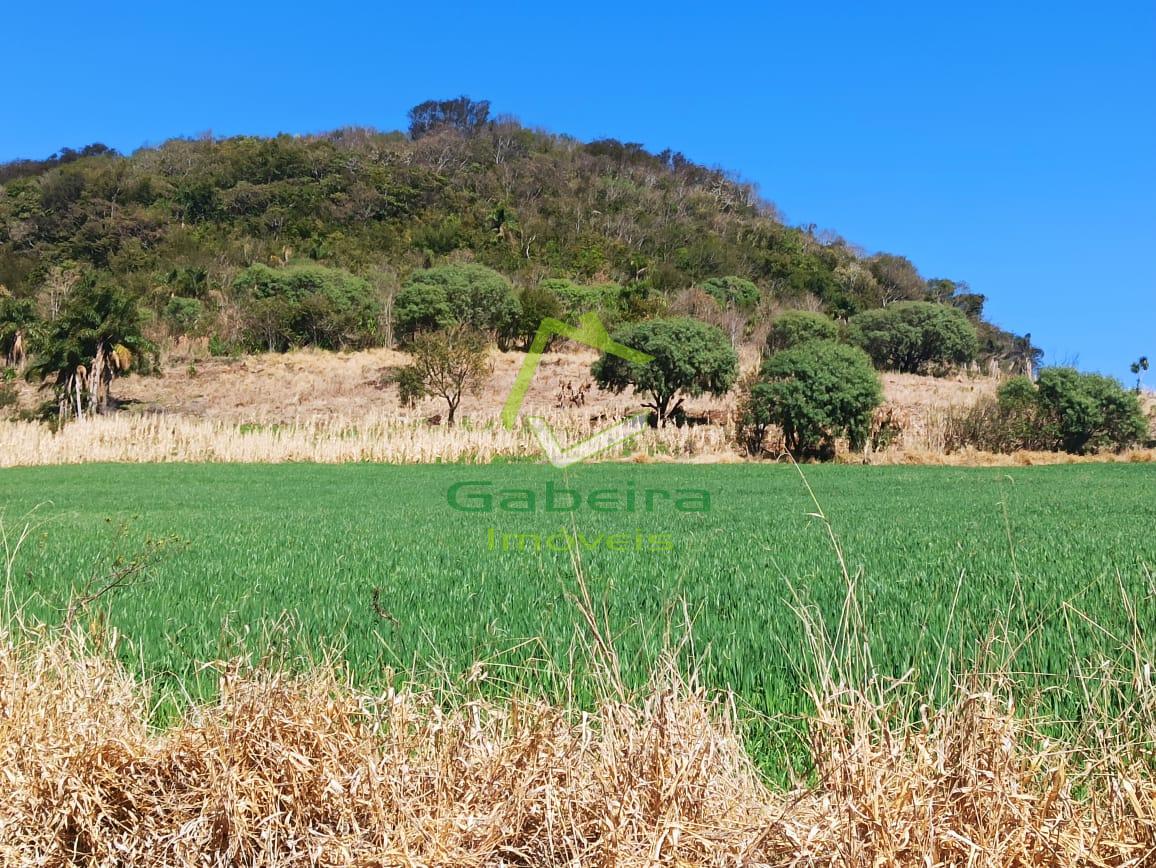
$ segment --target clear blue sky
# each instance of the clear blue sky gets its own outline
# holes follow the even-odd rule
[[[353,123],[401,129],[407,108],[425,99],[469,94],[529,124],[587,139],[605,136],[676,150],[754,181],[792,222],[832,229],[867,249],[907,254],[926,276],[961,279],[989,297],[988,315],[1006,328],[1031,332],[1050,362],[1074,362],[1126,378],[1128,363],[1142,353],[1156,357],[1156,2],[1046,3],[850,3],[574,3],[376,3],[286,4],[206,1],[173,5],[114,2],[13,4],[3,14],[4,97],[0,101],[0,159],[43,156],[98,140],[125,152],[178,135],[319,131]]]

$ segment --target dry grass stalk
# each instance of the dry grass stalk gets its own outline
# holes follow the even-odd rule
[[[304,417],[290,423],[273,425],[240,425],[224,421],[185,417],[117,415],[93,418],[71,424],[55,432],[44,425],[27,422],[0,422],[0,467],[93,462],[304,462],[341,463],[366,461],[387,463],[488,462],[498,457],[541,460],[541,448],[528,429],[505,430],[496,417],[477,417],[455,427],[426,425],[423,419],[371,413],[355,418]],[[612,457],[627,457],[634,453],[685,459],[706,456],[726,457],[731,451],[727,429],[715,426],[644,430],[634,439],[632,448],[616,451]],[[550,413],[551,423],[564,443],[585,438],[614,420],[592,419],[586,412]]]
[[[1156,789],[1150,768],[1131,748],[1090,754],[1084,745],[1048,743],[1015,713],[999,683],[963,682],[955,701],[910,723],[898,704],[880,704],[874,691],[839,690],[820,695],[810,727],[815,780],[788,793],[762,784],[739,739],[732,705],[690,687],[670,669],[633,701],[607,700],[588,714],[529,700],[451,702],[416,689],[378,697],[357,692],[330,667],[293,675],[229,664],[220,667],[220,694],[214,703],[190,709],[182,723],[158,733],[148,728],[148,693],[116,663],[73,634],[5,637],[0,654],[0,858],[9,865],[663,865],[1150,865],[1156,840]]]
[[[225,420],[175,416],[125,414],[97,417],[68,425],[56,432],[41,423],[0,421],[0,467],[105,462],[213,462],[280,463],[284,462],[485,463],[498,459],[541,460],[541,448],[527,430],[506,431],[495,417],[477,417],[455,427],[428,425],[420,418],[370,413],[357,417],[303,417],[287,424],[241,425]],[[1022,452],[999,455],[968,449],[946,455],[937,444],[934,423],[915,417],[890,447],[865,454],[841,450],[840,460],[878,464],[947,464],[969,466],[1001,466],[1102,461],[1150,462],[1156,459],[1156,449],[1135,449],[1117,455],[1073,456],[1061,453]],[[664,460],[725,462],[741,460],[729,425],[708,424],[681,428],[646,429],[634,439],[632,446],[605,454],[604,459]],[[586,438],[612,421],[577,411],[553,411],[546,415],[564,443]]]

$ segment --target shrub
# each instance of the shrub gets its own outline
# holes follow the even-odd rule
[[[414,273],[395,299],[393,308],[397,335],[403,339],[408,339],[418,332],[444,329],[456,324],[495,335],[509,329],[518,316],[518,301],[509,282],[498,272],[479,264],[452,264],[418,271]]]
[[[16,407],[19,402],[19,395],[10,375],[16,372],[10,368],[5,368],[0,373],[0,410]]]
[[[1081,453],[1110,449],[1120,451],[1144,439],[1147,427],[1136,395],[1126,390],[1118,381],[1096,374],[1085,374],[1071,368],[1048,368],[1041,372],[1038,384],[1025,377],[1014,377],[1002,385],[995,399],[983,398],[970,407],[951,411],[945,416],[944,447],[948,452],[969,446],[987,451],[1005,453],[1019,450],[1062,451]]]
[[[901,302],[888,307],[866,311],[855,315],[849,320],[848,337],[850,342],[866,351],[878,368],[908,373],[928,372],[940,374],[974,359],[978,349],[977,331],[963,312],[951,306],[930,302]]]
[[[810,341],[771,356],[763,363],[758,382],[752,385],[743,403],[739,429],[752,432],[775,425],[782,429],[787,450],[799,458],[829,458],[834,456],[835,438],[847,437],[853,449],[862,448],[870,429],[872,412],[883,400],[880,381],[867,356],[861,350],[831,341]]]
[[[250,347],[278,351],[308,345],[329,349],[340,349],[373,345],[377,339],[382,306],[369,282],[345,271],[316,265],[289,266],[275,269],[259,264],[250,267],[237,278],[234,286],[243,296],[242,306],[245,317],[245,341]]]
[[[721,277],[711,278],[701,283],[700,288],[709,295],[723,308],[753,309],[759,302],[761,295],[757,286],[748,279],[736,276]]]
[[[783,313],[774,320],[768,333],[766,343],[766,350],[769,355],[789,349],[811,341],[835,341],[838,337],[838,329],[834,321],[820,313],[798,310],[791,310]]]
[[[705,393],[720,396],[731,388],[738,374],[738,357],[726,336],[716,327],[684,316],[666,319],[657,319],[631,324],[615,332],[612,338],[618,343],[652,356],[654,360],[644,363],[633,362],[605,352],[592,366],[592,375],[600,387],[620,392],[631,385],[636,393],[648,395],[651,400],[643,405],[653,408],[658,425],[664,425],[668,417],[680,408],[685,397],[696,397]]]
[[[611,328],[622,319],[623,295],[622,287],[614,283],[605,283],[586,285],[578,284],[568,279],[556,278],[547,278],[540,282],[539,287],[554,293],[561,304],[563,318],[569,321],[575,321],[585,313],[596,312],[604,324]]]
[[[1082,373],[1073,368],[1045,368],[1039,375],[1037,386],[1037,403],[1041,410],[1058,427],[1061,447],[1067,452],[1080,453],[1109,449],[1120,451],[1144,439],[1147,429],[1138,396],[1124,388],[1118,381],[1102,375]]]
[[[994,453],[1008,453],[1020,450],[1055,451],[1058,447],[1057,431],[1041,417],[1033,397],[1029,403],[1008,407],[996,397],[983,396],[970,406],[950,408],[943,416],[943,447],[948,454],[968,447]]]
[[[203,303],[197,299],[174,296],[165,305],[163,316],[166,323],[174,334],[189,334],[194,332],[203,314]]]

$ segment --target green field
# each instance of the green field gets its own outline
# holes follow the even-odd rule
[[[32,515],[37,527],[13,570],[13,594],[38,618],[57,619],[76,588],[147,548],[149,539],[178,537],[157,554],[145,580],[99,602],[122,635],[121,656],[156,680],[162,696],[205,692],[213,683],[197,664],[264,647],[271,632],[289,653],[338,648],[361,683],[374,687],[392,670],[461,674],[482,659],[494,684],[509,679],[557,693],[535,659],[566,672],[581,627],[569,596],[576,588],[570,554],[544,545],[562,525],[583,534],[582,560],[592,591],[606,605],[629,676],[639,682],[666,640],[664,625],[681,622],[681,600],[693,618],[693,653],[708,686],[732,688],[756,712],[803,711],[801,626],[791,607],[792,585],[835,624],[846,589],[830,541],[796,469],[781,465],[698,466],[605,464],[580,467],[567,474],[537,465],[452,466],[154,465],[58,467],[0,471],[0,500],[9,537]],[[992,626],[1007,622],[1013,639],[1027,637],[1015,663],[1042,686],[1071,674],[1074,661],[1120,654],[1115,638],[1132,634],[1120,588],[1132,599],[1140,625],[1156,622],[1151,566],[1156,565],[1156,466],[1081,465],[1006,469],[815,467],[805,471],[860,581],[867,633],[880,671],[929,679],[941,657],[969,658]],[[513,505],[526,506],[522,488],[544,497],[547,482],[622,508],[633,488],[635,510],[550,512],[465,512],[450,507],[446,491],[459,482],[485,483],[465,491],[506,491]],[[500,551],[502,534],[542,534],[543,549]],[[687,489],[709,492],[709,511],[678,511]]]

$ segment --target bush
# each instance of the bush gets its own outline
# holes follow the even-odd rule
[[[623,306],[623,291],[620,285],[613,283],[606,283],[587,285],[577,284],[570,280],[558,278],[547,278],[540,282],[539,287],[555,294],[561,304],[563,318],[572,322],[576,321],[585,313],[596,312],[606,327],[612,327],[621,321]]]
[[[977,331],[963,312],[951,306],[930,302],[901,302],[888,307],[866,311],[855,315],[849,321],[848,340],[868,353],[877,368],[909,373],[926,372],[940,374],[973,360],[978,350]]]
[[[943,442],[945,452],[952,453],[968,447],[994,453],[1009,453],[1021,450],[1044,451],[1056,451],[1058,447],[1057,431],[1039,413],[1034,398],[1028,403],[1009,407],[996,397],[984,396],[970,406],[949,408],[943,419]]]
[[[190,334],[194,332],[203,315],[203,303],[197,299],[174,296],[165,305],[163,316],[165,322],[175,335]]]
[[[274,269],[258,264],[247,268],[237,279],[234,286],[242,295],[242,307],[245,318],[245,343],[251,347],[277,351],[308,345],[329,349],[370,346],[377,342],[382,309],[375,292],[368,282],[346,271],[314,265],[300,265]]]
[[[832,458],[836,437],[847,437],[853,449],[862,448],[870,430],[872,412],[883,400],[880,381],[867,356],[859,349],[830,341],[810,341],[771,356],[763,364],[758,381],[750,387],[741,407],[739,429],[749,435],[775,424],[782,429],[786,448],[798,458]]]
[[[518,315],[518,303],[510,283],[498,272],[478,264],[453,264],[418,271],[414,273],[395,299],[393,308],[397,335],[405,341],[420,331],[440,330],[457,325],[495,335],[511,328]]]
[[[785,312],[777,317],[773,322],[767,336],[766,349],[768,355],[780,352],[811,341],[835,341],[838,337],[838,328],[834,321],[823,314],[799,310]]]
[[[1118,381],[1102,375],[1082,373],[1072,368],[1047,368],[1040,372],[1037,385],[1037,403],[1041,410],[1058,428],[1061,447],[1067,452],[1080,453],[1109,449],[1120,451],[1143,439],[1148,431],[1137,394],[1125,389]]]
[[[758,287],[750,280],[736,276],[715,277],[703,281],[700,288],[714,299],[721,307],[743,309],[747,310],[752,309],[757,305],[761,297]]]
[[[0,374],[0,410],[3,410],[18,406],[19,400],[19,395],[15,385],[11,380],[10,373],[15,373],[11,368],[5,368]]]
[[[970,407],[949,412],[945,420],[945,448],[948,452],[968,447],[999,453],[1027,450],[1084,453],[1110,449],[1120,451],[1144,439],[1147,427],[1137,396],[1127,390],[1116,380],[1096,374],[1085,374],[1071,368],[1047,368],[1040,373],[1038,385],[1025,377],[1014,377],[1002,385],[995,399],[985,398]]]

